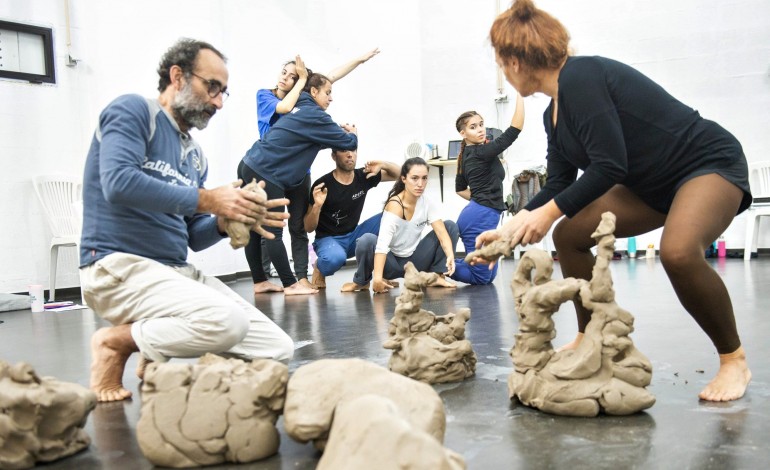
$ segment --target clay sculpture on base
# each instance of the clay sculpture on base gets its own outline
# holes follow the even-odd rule
[[[438,274],[419,272],[410,261],[405,267],[404,289],[397,299],[395,313],[389,324],[389,339],[383,344],[384,348],[393,350],[389,363],[389,370],[429,384],[461,381],[475,374],[476,356],[469,341],[465,337],[465,325],[470,317],[470,309],[464,308],[455,313],[438,316],[431,312],[421,308],[423,297],[422,288],[435,281]]]
[[[238,359],[227,359],[207,353],[195,364],[173,363],[151,363],[146,369],[142,389],[142,406],[137,431],[139,445],[146,458],[155,465],[179,468],[218,464],[224,462],[247,463],[276,454],[279,446],[279,433],[274,426],[283,407],[288,376],[287,365],[268,359],[256,359],[248,363]]]
[[[459,454],[445,448],[432,436],[412,426],[402,410],[390,399],[377,395],[361,395],[350,401],[339,403],[334,412],[334,420],[324,453],[317,466],[317,470],[396,470],[410,468],[415,469],[460,470],[466,468],[464,460]]]
[[[601,412],[614,415],[625,415],[649,408],[655,403],[655,397],[645,389],[652,377],[652,367],[648,359],[635,348],[629,335],[633,330],[633,316],[615,303],[609,266],[614,250],[615,215],[606,211],[592,237],[597,241],[598,249],[591,281],[575,279],[551,280],[553,262],[550,255],[540,250],[528,250],[519,262],[512,283],[519,326],[515,344],[511,351],[515,371],[509,377],[509,395],[525,404],[553,414],[576,416],[595,416]],[[581,342],[575,349],[555,352],[550,341],[555,337],[554,324],[551,317],[559,308],[561,304],[571,300],[580,303],[593,313]]]
[[[233,249],[236,249],[244,247],[248,244],[250,237],[251,227],[241,222],[229,219],[225,219],[224,223],[226,232],[230,238],[230,243]],[[242,188],[242,190],[254,192],[260,194],[264,200],[267,200],[267,195],[263,188],[258,185],[256,179],[254,179]]]
[[[312,441],[317,449],[324,450],[337,406],[363,395],[373,394],[387,398],[393,402],[412,428],[427,433],[439,442],[443,443],[446,422],[443,403],[437,392],[431,386],[389,371],[381,366],[359,359],[322,359],[299,367],[288,382],[284,412],[284,426],[288,435],[301,443]]]
[[[22,363],[12,366],[0,359],[0,469],[22,469],[34,467],[37,462],[51,462],[74,454],[89,446],[90,438],[83,429],[86,423],[88,415],[96,404],[96,397],[93,392],[78,384],[59,381],[52,377],[39,377],[29,364]]]

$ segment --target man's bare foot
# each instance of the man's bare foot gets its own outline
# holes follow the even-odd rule
[[[96,395],[98,402],[120,401],[131,397],[132,393],[123,387],[122,378],[127,360],[133,352],[139,351],[130,333],[130,324],[114,326],[100,329],[93,334],[91,342],[92,361],[91,368],[90,388]]]
[[[573,341],[562,346],[556,349],[556,352],[558,352],[576,349],[583,339],[584,333],[578,332],[576,337]]]
[[[436,280],[428,285],[427,287],[434,287],[455,288],[456,284],[448,280],[443,274],[439,274]]]
[[[752,377],[751,373],[747,365],[745,352],[742,346],[732,353],[726,354],[720,354],[720,366],[719,370],[714,378],[699,394],[699,398],[703,400],[720,402],[736,400],[743,396]]]
[[[284,288],[283,292],[285,296],[298,295],[306,295],[315,294],[319,292],[318,290],[311,287],[307,287],[300,282],[296,282],[296,283],[288,287]]]
[[[366,290],[368,291],[370,287],[370,282],[364,285],[360,285],[354,282],[348,282],[344,284],[341,289],[341,292],[357,292]]]
[[[136,368],[136,374],[139,379],[143,380],[146,368],[149,364],[153,362],[149,359],[145,358],[141,353]]]
[[[325,289],[326,287],[325,277],[318,268],[314,266],[311,282],[312,286],[317,289]]]
[[[264,282],[255,283],[253,288],[254,294],[267,293],[277,292],[281,292],[285,289],[283,287],[275,284],[268,281],[262,281]]]

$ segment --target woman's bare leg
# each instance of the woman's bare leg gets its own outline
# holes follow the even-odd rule
[[[552,235],[564,279],[570,277],[587,280],[591,279],[595,258],[591,251],[596,242],[590,237],[599,224],[603,213],[609,211],[616,215],[616,225],[615,236],[619,238],[632,236],[647,232],[662,226],[665,220],[665,215],[650,208],[626,187],[617,185],[571,218],[564,218],[557,224]],[[574,349],[579,344],[591,316],[589,311],[576,302],[575,306],[578,318],[578,335],[573,341],[563,346],[558,350]]]
[[[737,330],[730,296],[721,278],[705,260],[703,253],[708,245],[726,230],[735,216],[743,195],[741,190],[717,174],[709,174],[692,179],[683,185],[677,193],[666,221],[661,242],[661,260],[680,302],[709,337],[720,355],[720,367],[716,376],[698,396],[702,399],[712,401],[729,401],[743,397],[751,377]]]

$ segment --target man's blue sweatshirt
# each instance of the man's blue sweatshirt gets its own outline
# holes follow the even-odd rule
[[[175,121],[156,100],[149,100],[137,95],[124,95],[111,102],[101,113],[85,165],[83,196],[84,212],[80,259],[81,266],[86,266],[111,253],[120,252],[138,255],[169,265],[186,265],[188,246],[195,251],[204,249],[221,240],[214,217],[196,212],[198,201],[198,189],[203,187],[207,174],[206,160],[198,144],[178,127]]]
[[[306,175],[319,151],[325,148],[335,148],[354,151],[357,147],[357,136],[342,129],[313,99],[309,93],[302,92],[294,109],[277,121],[263,139],[256,141],[243,158],[244,163],[263,178],[284,189],[298,186]]]

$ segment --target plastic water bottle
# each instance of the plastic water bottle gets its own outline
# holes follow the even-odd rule
[[[726,258],[726,243],[723,235],[718,238],[717,244],[717,248],[718,258]]]
[[[654,244],[649,244],[647,247],[646,254],[646,258],[651,259],[651,258],[655,258],[655,251]]]
[[[636,258],[636,241],[635,237],[629,237],[627,240],[627,253],[629,258]]]

